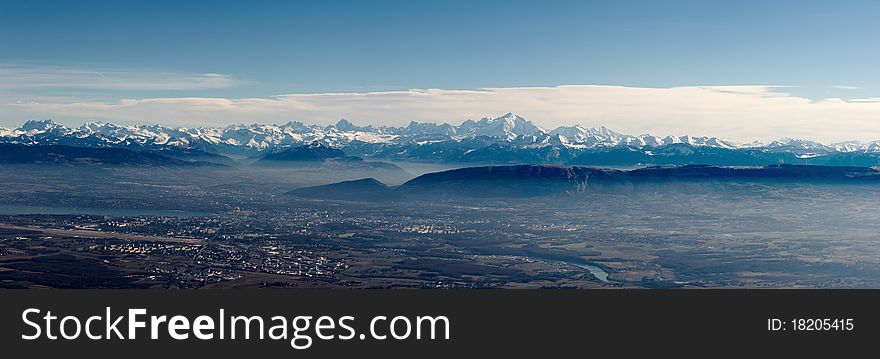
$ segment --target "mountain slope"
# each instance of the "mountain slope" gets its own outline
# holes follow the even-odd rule
[[[288,192],[289,195],[314,198],[341,200],[364,201],[383,201],[396,199],[401,196],[391,188],[373,178],[359,179],[361,180],[346,181],[325,185],[301,188]]]

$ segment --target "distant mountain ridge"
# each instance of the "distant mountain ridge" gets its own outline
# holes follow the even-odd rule
[[[192,166],[219,165],[221,164],[204,161],[187,161],[166,156],[151,152],[136,152],[120,148],[95,148],[58,145],[37,146],[5,143],[0,143],[0,163],[5,164],[95,164],[118,165],[151,166]]]
[[[293,190],[289,194],[298,196],[328,199],[380,201],[402,198],[435,197],[496,197],[501,198],[542,196],[597,191],[608,191],[613,192],[630,190],[635,186],[678,182],[699,183],[711,182],[758,183],[857,183],[880,184],[880,169],[860,167],[794,165],[777,165],[754,167],[737,167],[696,165],[651,167],[629,170],[620,170],[578,166],[536,165],[515,165],[511,166],[485,166],[464,168],[425,174],[396,187],[388,187],[372,179],[342,182]]]
[[[306,145],[265,154],[260,161],[302,161],[307,162],[322,161],[330,159],[353,160],[360,160],[359,158],[346,156],[344,151],[327,146],[319,144],[314,144]]]
[[[488,166],[464,168],[422,175],[401,185],[398,190],[403,193],[447,197],[464,196],[485,197],[535,196],[557,193],[572,193],[599,190],[619,191],[635,185],[664,183],[676,181],[691,182],[711,181],[732,182],[834,182],[853,183],[857,182],[880,183],[880,169],[860,167],[793,165],[778,165],[747,167],[697,165],[648,167],[630,170],[621,170],[579,166],[516,165],[512,166]]]
[[[740,144],[714,137],[633,135],[621,134],[605,127],[587,128],[576,125],[547,130],[517,115],[509,113],[499,117],[468,120],[458,125],[412,122],[404,127],[358,126],[344,119],[333,125],[323,126],[291,122],[281,125],[232,125],[224,127],[176,128],[155,125],[123,126],[99,122],[90,122],[74,129],[60,125],[50,120],[30,121],[15,129],[0,129],[0,143],[123,148],[135,151],[150,151],[172,148],[192,150],[218,154],[252,156],[263,153],[277,153],[287,149],[316,144],[343,151],[350,156],[395,160],[477,163],[515,163],[613,165],[617,166],[683,164],[764,165],[776,163],[867,166],[880,164],[880,141],[866,142],[849,141],[826,145],[813,141],[785,138],[765,144]]]

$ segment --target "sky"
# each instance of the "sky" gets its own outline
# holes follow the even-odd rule
[[[410,121],[459,123],[467,119],[515,112],[549,129],[560,125],[605,126],[626,133],[712,135],[742,142],[770,140],[785,136],[830,142],[880,139],[880,46],[876,46],[880,29],[880,1],[682,1],[474,1],[130,1],[0,1],[0,127],[15,127],[27,120],[49,118],[71,126],[94,120],[124,124],[156,123],[173,126],[221,126],[233,123],[285,123],[293,120],[327,125],[343,117],[357,124],[405,125]]]

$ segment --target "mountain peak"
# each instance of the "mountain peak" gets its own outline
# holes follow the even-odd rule
[[[817,142],[813,141],[788,137],[785,137],[778,140],[774,141],[767,145],[768,148],[775,148],[779,149],[782,148],[787,149],[792,152],[801,153],[821,153],[829,151],[829,147]]]
[[[604,126],[600,125],[600,126],[592,128],[592,131],[606,137],[622,137],[623,135]]]
[[[44,120],[30,120],[25,123],[18,129],[25,132],[40,131],[46,131],[62,126],[50,119]]]
[[[512,113],[508,113],[502,116],[493,118],[485,117],[480,120],[475,122],[471,120],[465,121],[460,127],[462,134],[468,134],[478,136],[484,136],[500,138],[511,140],[521,136],[527,136],[546,135],[547,131],[522,117]]]
[[[342,118],[336,124],[329,127],[337,131],[346,132],[360,131],[365,132],[375,132],[378,130],[371,125],[363,126],[359,126],[355,125],[351,122],[346,119]]]
[[[310,130],[310,127],[299,121],[290,121],[285,124],[280,126],[282,128],[289,129],[293,131],[298,133],[302,133]]]
[[[344,131],[352,128],[355,127],[351,122],[344,118],[342,118],[334,125],[338,130],[342,130]]]

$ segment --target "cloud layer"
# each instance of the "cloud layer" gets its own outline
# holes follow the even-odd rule
[[[41,118],[50,117],[66,120],[94,119],[130,123],[156,123],[178,126],[216,126],[234,123],[282,123],[292,120],[325,124],[345,117],[357,124],[405,125],[410,121],[459,123],[465,119],[515,112],[547,128],[563,125],[604,126],[627,133],[711,135],[743,142],[758,140],[766,141],[785,136],[828,142],[880,139],[880,98],[852,100],[832,99],[813,101],[785,93],[785,88],[769,86],[700,86],[652,88],[590,85],[567,85],[551,87],[486,88],[475,90],[449,90],[439,89],[354,93],[287,94],[264,98],[166,98],[128,99],[110,102],[90,101],[32,101],[7,104],[7,109]],[[208,75],[205,83],[214,84]]]
[[[227,75],[206,73],[202,74],[168,72],[158,71],[140,71],[105,69],[88,69],[68,67],[52,67],[25,65],[7,65],[0,65],[0,90],[8,91],[13,90],[19,91],[41,89],[78,89],[101,90],[135,90],[139,91],[160,90],[188,90],[226,88],[234,86],[236,82]]]

